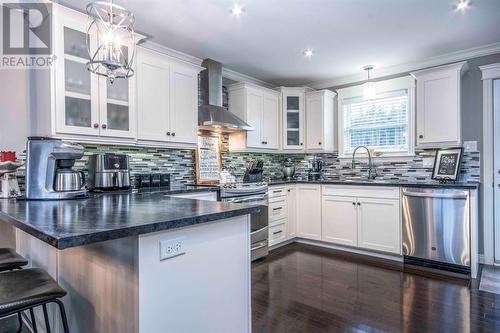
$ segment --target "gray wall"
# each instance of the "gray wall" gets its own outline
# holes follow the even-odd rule
[[[464,141],[478,141],[478,150],[482,153],[482,93],[482,86],[481,73],[479,66],[500,62],[500,53],[490,55],[474,58],[467,60],[469,68],[464,74],[462,78],[462,96],[461,100],[462,114],[462,136]],[[374,81],[379,81],[409,75],[409,71],[399,74],[378,78]],[[357,82],[344,85],[331,87],[328,90],[335,90],[364,83],[362,82]]]

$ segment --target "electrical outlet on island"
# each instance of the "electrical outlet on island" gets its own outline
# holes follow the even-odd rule
[[[180,237],[178,238],[164,240],[160,241],[160,260],[164,260],[186,254],[185,245],[185,237]]]

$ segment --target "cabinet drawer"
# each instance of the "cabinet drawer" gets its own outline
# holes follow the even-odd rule
[[[272,226],[269,229],[269,245],[271,246],[282,242],[286,240],[286,223],[283,222],[283,223]]]
[[[284,196],[286,195],[286,191],[284,186],[272,186],[274,187],[269,187],[269,198]]]
[[[287,217],[287,206],[286,197],[281,197],[283,198],[277,198],[270,201],[268,207],[269,216],[269,220],[270,222],[283,219]]]
[[[323,195],[330,195],[356,197],[378,198],[399,199],[400,193],[399,187],[380,186],[362,185],[323,185],[322,191]]]

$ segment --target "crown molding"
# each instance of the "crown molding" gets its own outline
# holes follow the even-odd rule
[[[482,80],[488,80],[500,78],[500,63],[494,63],[496,64],[491,64],[479,67],[482,73]]]
[[[239,82],[246,82],[267,88],[274,88],[277,86],[272,84],[241,73],[223,67],[222,72],[222,76],[231,80]]]
[[[147,40],[142,43],[137,46],[139,46],[164,54],[168,56],[187,63],[197,66],[201,66],[202,59],[190,55],[186,53],[181,52],[165,46],[149,40]]]
[[[466,60],[482,56],[498,53],[500,53],[500,42],[497,43],[489,44],[464,50],[449,53],[414,62],[407,63],[373,70],[370,73],[371,79],[375,79],[423,69]],[[326,80],[312,82],[307,85],[315,89],[321,89],[359,82],[366,80],[366,74],[361,72],[358,74],[352,75]]]
[[[203,59],[181,52],[149,40],[147,40],[140,44],[140,46],[166,55],[181,61],[200,67],[202,63]],[[223,67],[222,72],[223,77],[239,82],[246,82],[251,83],[255,85],[262,86],[268,88],[273,88],[276,86],[269,83],[244,74],[231,70],[227,68]]]

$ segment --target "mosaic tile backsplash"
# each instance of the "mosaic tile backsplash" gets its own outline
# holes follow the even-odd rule
[[[195,163],[194,150],[184,149],[175,149],[83,144],[86,150],[84,157],[75,164],[76,169],[85,170],[89,155],[101,152],[129,154],[132,174],[143,173],[171,173],[172,184],[195,184]],[[264,159],[264,179],[283,178],[282,167],[285,161],[290,158],[295,166],[297,178],[306,178],[308,174],[308,161],[315,155],[313,154],[251,153],[232,153],[228,151],[228,137],[222,137],[222,156],[223,168],[233,173],[240,182],[243,178],[245,169],[249,161],[257,159]],[[415,157],[397,161],[388,161],[382,158],[373,158],[377,170],[378,178],[386,180],[430,181],[433,168],[424,166],[424,159],[434,160],[435,150],[418,150]],[[357,163],[356,168],[352,170],[351,159],[339,159],[337,153],[314,154],[320,157],[324,160],[323,174],[325,178],[348,176],[367,176],[368,172],[367,164]],[[464,182],[480,182],[480,157],[479,152],[465,152],[462,159],[459,181]],[[21,168],[20,176],[24,173]],[[22,154],[19,159],[24,160]]]
[[[283,178],[282,167],[287,159],[290,159],[295,166],[296,172],[295,178],[306,178],[308,175],[308,161],[315,155],[321,157],[324,163],[323,172],[323,176],[327,178],[351,176],[368,176],[368,166],[364,163],[356,163],[356,168],[352,169],[351,159],[339,159],[337,153],[310,154],[280,154],[258,153],[232,153],[228,152],[227,138],[224,137],[222,147],[224,168],[232,172],[238,180],[242,180],[245,168],[249,161],[256,159],[264,159],[264,178],[269,179]],[[436,150],[417,150],[414,158],[406,158],[399,161],[389,161],[383,158],[374,158],[374,162],[378,175],[377,179],[390,180],[423,181],[431,181],[433,166],[428,167],[424,165],[424,159],[428,159],[433,163]],[[462,158],[458,181],[463,182],[480,182],[480,152],[465,152]]]
[[[85,153],[84,157],[76,162],[74,168],[80,170],[86,170],[87,166],[88,156],[97,153],[116,153],[129,155],[130,168],[132,174],[147,173],[167,173],[171,174],[171,181],[173,185],[180,184],[195,184],[194,150],[182,149],[151,148],[127,146],[100,145],[82,144],[85,148]],[[25,157],[21,155],[19,159],[23,161]],[[24,170],[21,169],[20,175],[24,175]]]

